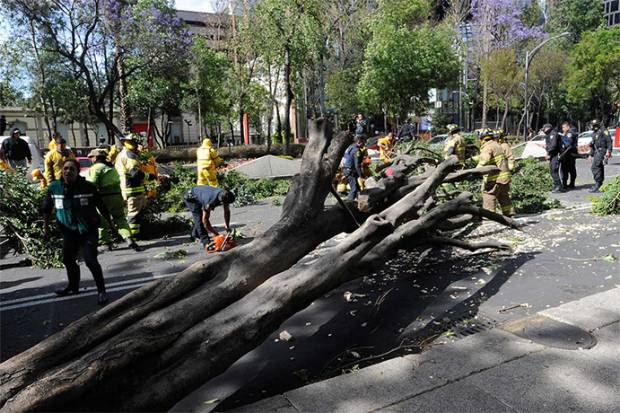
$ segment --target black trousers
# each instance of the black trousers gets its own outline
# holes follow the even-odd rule
[[[554,184],[555,189],[556,188],[561,187],[562,183],[560,179],[560,175],[559,171],[560,167],[559,155],[555,155],[550,158],[550,174]]]
[[[356,198],[359,191],[357,171],[353,169],[347,168],[343,168],[344,175],[347,179],[350,189],[347,198],[349,200],[353,200]]]
[[[576,179],[577,174],[576,169],[576,160],[572,153],[565,154],[561,162],[561,170],[562,184],[565,186],[569,185],[574,186]]]
[[[98,261],[97,256],[98,234],[98,229],[96,228],[85,234],[80,234],[79,232],[64,229],[61,231],[63,235],[63,263],[66,269],[69,283],[69,289],[76,292],[79,290],[80,278],[80,268],[77,262],[78,254],[81,250],[84,261],[91,273],[95,281],[99,293],[105,292],[105,285],[101,266]]]
[[[604,180],[604,153],[601,151],[597,151],[594,155],[592,160],[591,169],[595,183],[599,186],[603,184]]]
[[[210,238],[208,232],[204,226],[202,222],[202,207],[198,204],[194,202],[191,202],[185,199],[185,203],[188,210],[192,213],[193,221],[193,226],[191,234],[192,237],[200,240],[203,246],[206,246],[210,242]]]

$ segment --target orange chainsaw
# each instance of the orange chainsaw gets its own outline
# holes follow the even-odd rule
[[[221,252],[229,250],[233,248],[237,245],[232,232],[228,232],[224,235],[218,235],[214,237],[212,242],[211,242],[205,246],[205,252],[210,253]]]

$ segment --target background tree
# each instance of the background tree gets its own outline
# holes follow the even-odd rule
[[[563,82],[568,94],[569,101],[575,104],[588,105],[593,117],[600,117],[605,123],[615,112],[614,102],[620,98],[620,27],[608,27],[589,32],[583,33],[581,40],[575,45],[571,55],[569,70]]]
[[[429,2],[424,0],[409,1],[401,0],[380,0],[378,9],[372,18],[372,37],[365,53],[362,73],[357,92],[360,100],[368,111],[373,112],[380,110],[403,117],[412,109],[420,109],[415,107],[416,102],[425,102],[428,98],[428,90],[434,87],[441,88],[457,78],[459,71],[459,64],[452,46],[452,30],[427,22],[432,11]]]
[[[567,54],[560,48],[549,45],[541,49],[531,62],[529,72],[529,85],[532,103],[535,105],[536,122],[531,126],[537,131],[544,123],[550,122],[555,123],[551,117],[556,118],[559,114],[554,114],[550,113],[552,107],[561,108],[561,96],[562,96],[560,84],[567,71],[568,61]],[[542,117],[545,111],[547,112],[547,117]]]
[[[503,105],[503,114],[500,126],[501,130],[506,128],[506,121],[510,108],[512,99],[518,94],[518,87],[523,78],[523,74],[518,65],[516,53],[514,49],[510,48],[505,48],[492,51],[489,56],[481,62],[481,78],[483,82],[487,83],[490,91],[496,97],[498,108]]]
[[[551,15],[549,16],[548,31],[553,32],[571,32],[573,41],[579,41],[583,33],[589,31],[594,30],[605,25],[606,23],[604,11],[604,2],[596,0],[563,0],[556,3]]]

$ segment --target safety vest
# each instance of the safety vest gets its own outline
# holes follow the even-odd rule
[[[97,194],[97,189],[92,183],[88,182],[82,177],[78,176],[77,180],[72,186],[68,186],[61,180],[54,181],[48,187],[47,191],[53,202],[53,206],[56,212],[56,217],[61,225],[70,230],[76,231],[82,234],[98,226],[99,222],[99,217],[97,212],[95,199]]]
[[[60,180],[62,177],[62,168],[65,161],[69,159],[75,159],[74,155],[71,151],[67,150],[61,153],[56,150],[51,150],[53,151],[49,151],[45,157],[44,163],[45,169],[44,175],[48,183],[50,183],[55,180]]]
[[[121,195],[120,183],[120,179],[117,171],[112,167],[102,162],[96,162],[89,170],[87,178],[88,181],[94,183],[97,187],[102,197],[116,194]]]
[[[118,155],[116,158],[115,167],[120,179],[120,186],[124,197],[135,196],[143,194],[146,190],[145,185],[145,180],[149,177],[141,170],[141,162],[139,154],[124,148]]]
[[[454,154],[458,159],[462,166],[465,162],[466,144],[464,138],[460,134],[456,133],[456,134],[450,136],[446,143],[444,147],[444,155],[447,157],[450,148],[454,148]]]
[[[507,159],[502,148],[498,142],[491,140],[483,143],[481,148],[478,167],[483,166],[493,165],[497,166],[500,170],[498,173],[488,174],[484,176],[483,181],[485,183],[492,183],[507,184],[511,182],[511,174],[509,168]]]

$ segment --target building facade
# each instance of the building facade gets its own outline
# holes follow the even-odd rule
[[[620,25],[620,0],[604,0],[604,10],[607,21],[609,26]]]

